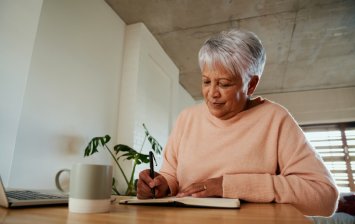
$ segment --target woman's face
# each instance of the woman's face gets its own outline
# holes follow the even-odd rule
[[[221,67],[218,67],[213,69],[205,69],[202,73],[202,92],[206,103],[211,114],[216,117],[223,120],[229,119],[244,110],[247,101],[248,95],[248,88],[246,88],[241,77],[233,75]]]

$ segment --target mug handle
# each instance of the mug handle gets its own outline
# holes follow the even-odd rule
[[[64,172],[66,172],[70,173],[70,169],[61,169],[63,170],[59,170],[56,175],[55,178],[55,182],[57,189],[64,193],[68,193],[68,191],[65,191],[62,187],[59,181],[59,179],[60,175]]]

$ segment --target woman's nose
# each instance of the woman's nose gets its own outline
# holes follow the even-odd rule
[[[218,85],[211,85],[210,88],[209,94],[210,92],[210,97],[215,98],[220,96],[219,88]]]

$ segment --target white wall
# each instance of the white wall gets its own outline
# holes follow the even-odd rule
[[[18,128],[26,86],[31,61],[31,57],[37,30],[42,3],[42,0],[34,0],[30,1],[24,0],[0,0],[0,103],[0,140],[1,144],[0,155],[0,173],[3,181],[7,185],[9,181],[12,161]]]
[[[92,136],[110,134],[115,139],[117,128],[118,99],[125,27],[124,23],[104,1],[90,0],[66,0],[56,1],[44,0],[41,12],[29,71],[23,71],[29,74],[26,82],[26,77],[21,77],[20,81],[26,83],[22,110],[20,116],[9,183],[11,187],[54,188],[54,176],[57,170],[68,167],[78,161],[101,163],[111,163],[108,153],[100,153],[95,157],[83,159],[84,148]],[[6,94],[17,94],[17,86],[10,83],[1,83],[1,86],[11,85]],[[13,66],[17,66],[18,58],[13,58]],[[21,28],[25,27],[26,23],[21,25]]]
[[[351,87],[347,88],[344,88],[321,90],[298,92],[294,92],[279,94],[265,94],[263,97],[279,103],[288,109],[297,121],[301,124],[315,124],[339,122],[355,121],[355,87]]]
[[[167,141],[169,133],[178,113],[185,107],[196,103],[193,99],[181,86],[178,81],[179,72],[177,68],[164,51],[150,32],[142,23],[127,26],[125,41],[125,50],[122,76],[122,87],[120,97],[120,104],[118,129],[118,142],[129,145],[139,151],[143,142],[144,136],[144,130],[141,123],[145,123],[149,131],[159,142],[164,147]],[[116,177],[120,179],[119,189],[123,191],[126,187],[120,174],[116,172]],[[136,176],[143,169],[147,168],[149,164],[142,164],[136,168]],[[142,151],[146,155],[150,149],[150,145],[147,140]],[[126,173],[128,177],[132,164],[128,162],[125,166]],[[158,164],[161,162],[161,158],[157,155]]]
[[[1,80],[0,84],[1,110],[0,139],[3,143],[0,153],[0,173],[4,180],[5,186],[33,188],[54,188],[54,175],[59,169],[70,168],[72,164],[78,162],[111,163],[108,152],[97,153],[95,157],[83,158],[84,149],[89,140],[95,136],[109,134],[113,137],[111,144],[124,143],[135,147],[141,143],[144,133],[141,124],[146,123],[149,129],[162,145],[166,143],[168,135],[178,113],[184,108],[195,103],[191,96],[178,84],[179,71],[143,24],[132,25],[127,28],[123,22],[104,1],[92,0],[62,0],[58,1],[46,0],[29,1],[21,0],[1,0],[0,11]],[[123,168],[130,171],[132,163],[126,163]],[[123,66],[123,53],[125,58],[125,66]],[[125,35],[127,29],[129,34]]]
[[[172,121],[171,126],[173,126],[177,117],[182,110],[189,106],[194,105],[197,103],[187,91],[179,83],[176,94],[175,92],[175,102],[173,105],[172,117]]]

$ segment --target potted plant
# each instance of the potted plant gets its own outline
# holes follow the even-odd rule
[[[160,154],[162,150],[161,146],[155,138],[151,136],[144,123],[143,122],[143,127],[145,130],[145,137],[139,152],[138,152],[129,146],[122,144],[115,145],[112,150],[106,145],[110,141],[111,137],[107,135],[100,137],[96,137],[92,138],[87,147],[85,148],[84,157],[92,155],[95,153],[97,153],[99,148],[105,148],[109,153],[112,157],[115,163],[119,169],[127,185],[127,188],[124,195],[136,195],[136,186],[137,180],[134,180],[134,173],[137,165],[144,163],[149,163],[149,155],[143,154],[141,152],[147,139],[151,145],[152,150],[156,153]],[[129,177],[125,174],[119,162],[120,159],[133,160],[133,167]],[[119,195],[120,194],[116,187],[116,181],[113,177],[112,189],[113,193]]]

